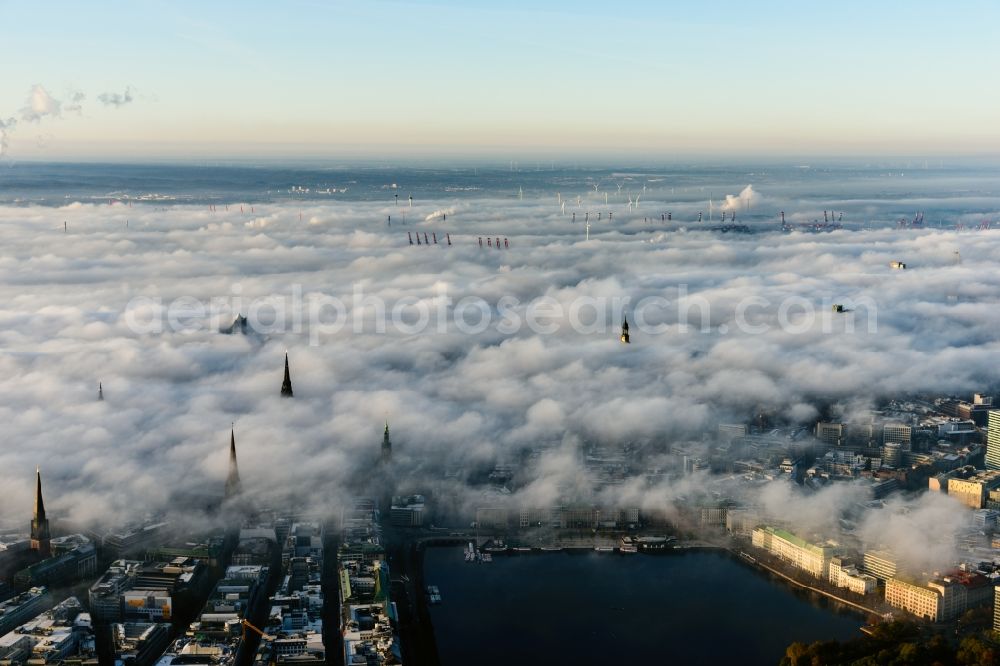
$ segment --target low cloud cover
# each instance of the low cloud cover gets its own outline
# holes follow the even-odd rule
[[[944,229],[732,234],[658,228],[640,214],[591,223],[591,241],[555,201],[485,198],[422,200],[408,215],[389,202],[306,202],[219,206],[71,203],[62,207],[0,206],[0,412],[7,444],[0,452],[0,482],[7,491],[0,518],[22,522],[30,514],[32,470],[42,465],[49,513],[83,521],[113,522],[140,509],[163,510],[180,494],[222,491],[230,423],[235,423],[243,485],[265,504],[307,487],[299,501],[334,511],[376,462],[383,423],[388,418],[404,487],[423,488],[444,478],[444,469],[518,461],[530,449],[538,457],[523,469],[515,502],[546,505],[560,498],[626,503],[667,511],[705,486],[697,480],[634,479],[594,496],[582,459],[589,449],[641,448],[651,466],[673,443],[698,442],[720,422],[744,421],[764,410],[791,424],[810,424],[821,410],[865,408],[881,397],[923,391],[967,393],[997,385],[1000,232]],[[750,499],[819,528],[835,523],[829,508],[863,501],[863,494],[848,485],[805,499],[783,484]],[[579,317],[550,318],[553,333],[500,329],[501,314],[524,321],[539,298]],[[468,297],[489,305],[491,324],[471,333],[459,329],[453,308]],[[899,522],[890,506],[860,521],[868,538],[891,538]],[[908,509],[907,519],[922,524],[956,508],[948,498],[929,498]],[[216,328],[252,306],[262,331],[251,335],[221,335]],[[406,327],[377,332],[376,301],[397,308]],[[295,399],[278,398],[284,351],[289,351]],[[449,315],[415,331],[418,302]],[[310,305],[329,296],[345,304],[342,315],[329,308],[316,324]],[[858,303],[853,333],[829,303]],[[631,346],[617,342],[622,313],[633,323]],[[635,319],[637,304],[652,299],[662,304],[645,312],[646,333]],[[479,247],[484,237],[509,239],[509,248]],[[478,502],[482,489],[457,487],[468,503]],[[467,307],[464,324],[480,323],[483,312]],[[749,187],[727,201],[751,201],[758,195]],[[425,233],[439,242],[412,246],[408,239]],[[215,317],[192,306],[214,302]],[[908,263],[905,272],[888,268],[895,259]],[[693,218],[694,204],[672,209]],[[789,201],[760,199],[777,210]],[[106,400],[96,401],[98,381]]]

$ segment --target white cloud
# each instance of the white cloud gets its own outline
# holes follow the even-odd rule
[[[35,84],[29,93],[28,99],[21,111],[21,120],[28,122],[37,122],[47,116],[58,117],[61,113],[61,102],[51,96],[42,84]]]
[[[98,95],[97,99],[106,106],[112,106],[116,108],[129,104],[133,101],[133,91],[130,85],[126,87],[123,93],[117,93],[105,92]]]

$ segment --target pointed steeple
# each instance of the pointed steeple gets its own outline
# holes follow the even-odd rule
[[[284,377],[281,389],[281,396],[284,397],[289,398],[293,397],[293,392],[290,377],[288,354],[286,350],[285,356]]]
[[[391,445],[388,420],[386,421],[385,426],[382,445],[381,446],[381,459],[383,463],[388,462],[391,457]]]
[[[46,517],[43,499],[40,473],[40,469],[36,467],[36,493],[34,513],[31,523],[31,534],[30,541],[32,549],[38,551],[41,556],[48,558],[51,554],[49,523]]]
[[[629,326],[627,321],[627,317],[623,316],[622,332],[621,333],[620,339],[623,344],[630,344],[629,330]]]
[[[104,400],[102,383],[99,382],[99,387],[98,398],[99,402]]]
[[[35,520],[46,520],[42,492],[42,488],[40,474],[40,467],[36,467],[36,493],[34,515]]]
[[[229,499],[241,493],[241,483],[238,470],[234,427],[231,432],[229,470],[225,486],[225,498]]]

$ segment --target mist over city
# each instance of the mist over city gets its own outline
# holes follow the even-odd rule
[[[5,6],[5,45],[12,58],[0,84],[0,424],[0,664],[115,666],[330,664],[347,666],[665,663],[986,665],[1000,663],[1000,161],[998,60],[981,28],[998,22],[998,7],[976,2],[802,6],[790,3],[467,4],[374,1],[353,3]]]

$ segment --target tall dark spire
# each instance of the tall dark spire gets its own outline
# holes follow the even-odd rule
[[[98,398],[99,402],[104,400],[102,383],[99,382],[99,387]]]
[[[293,392],[290,377],[288,354],[286,350],[285,358],[284,377],[281,389],[281,396],[284,397],[289,398],[293,397]]]
[[[381,458],[382,462],[388,462],[391,457],[391,445],[388,422],[386,420],[382,444],[381,447]]]
[[[629,326],[627,321],[627,317],[623,317],[622,331],[621,334],[620,339],[623,344],[630,344],[629,330]]]
[[[241,493],[241,483],[238,470],[236,452],[234,428],[231,432],[230,458],[229,463],[229,470],[225,485],[225,498],[229,499]]]
[[[40,469],[36,468],[36,493],[34,514],[31,524],[31,535],[30,540],[32,549],[39,552],[40,555],[47,558],[51,555],[51,551],[49,523],[46,517],[43,500],[40,473]]]

